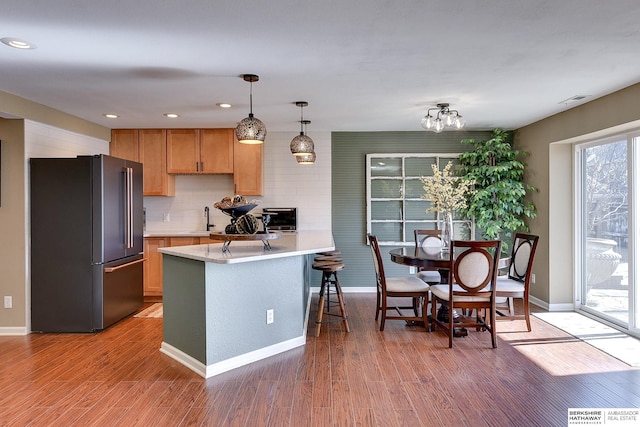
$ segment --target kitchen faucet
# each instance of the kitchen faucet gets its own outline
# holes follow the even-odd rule
[[[214,224],[211,224],[210,221],[210,210],[208,206],[207,205],[204,209],[206,220],[206,230],[209,231],[214,227]]]

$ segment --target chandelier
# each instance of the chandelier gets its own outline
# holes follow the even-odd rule
[[[262,121],[254,117],[252,110],[252,83],[259,80],[259,76],[252,74],[245,74],[241,76],[243,79],[251,84],[250,91],[250,112],[248,117],[243,119],[238,125],[236,129],[236,135],[239,143],[248,144],[262,144],[266,137],[266,127]]]
[[[441,132],[446,128],[460,129],[463,128],[465,123],[462,117],[457,110],[451,110],[449,107],[449,103],[438,103],[435,108],[429,108],[426,116],[422,118],[421,123],[422,127],[437,133]],[[433,111],[437,111],[435,117],[430,113]]]

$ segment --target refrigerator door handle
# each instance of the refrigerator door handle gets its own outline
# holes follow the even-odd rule
[[[124,264],[114,267],[110,267],[104,268],[104,272],[107,273],[111,273],[121,269],[129,267],[135,264],[141,263],[146,261],[145,257],[140,259],[136,260],[129,263]]]
[[[123,171],[125,175],[125,198],[124,209],[125,231],[125,239],[124,245],[126,249],[134,248],[133,233],[133,168],[128,167],[124,167]]]

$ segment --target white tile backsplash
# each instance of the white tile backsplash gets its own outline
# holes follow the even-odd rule
[[[290,153],[289,144],[297,132],[269,132],[264,145],[264,196],[247,196],[248,200],[257,199],[258,207],[252,212],[259,213],[262,207],[298,207],[298,229],[303,230],[331,230],[331,132],[308,133],[314,141],[317,159],[314,165],[299,165]],[[233,196],[234,187],[232,175],[177,175],[176,180],[176,195],[172,197],[144,197],[144,204],[146,211],[147,224],[146,229],[152,231],[188,231],[205,230],[206,220],[204,214],[205,205],[210,207],[211,222],[216,225],[216,230],[223,230],[229,222],[229,217],[213,207],[214,203],[226,196]],[[164,221],[167,214],[169,221]]]

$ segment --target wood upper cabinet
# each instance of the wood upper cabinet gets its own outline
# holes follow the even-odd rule
[[[234,172],[234,139],[235,129],[202,129],[200,132],[200,152],[202,165],[201,166],[202,173],[220,174],[225,173],[230,174]]]
[[[144,169],[143,167],[144,185],[144,195],[151,196],[175,196],[175,177],[167,174],[167,139],[166,130],[162,129],[140,129],[139,136],[140,150],[142,154]]]
[[[175,178],[167,174],[166,149],[166,131],[162,129],[113,129],[109,153],[113,156],[143,163],[143,195],[148,196],[175,196]]]
[[[110,151],[110,155],[116,157],[128,160],[139,162],[141,161],[139,145],[138,139],[139,133],[137,129],[115,129],[111,131]]]
[[[234,176],[235,194],[247,196],[259,196],[263,195],[263,144],[240,144],[235,137],[234,131]]]
[[[167,165],[168,173],[175,174],[214,174],[233,173],[233,160],[234,156],[233,145],[233,129],[168,129],[167,134]]]

